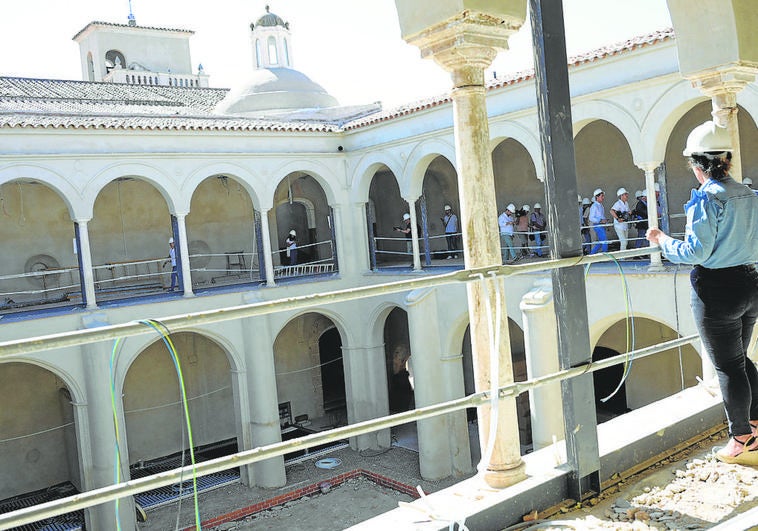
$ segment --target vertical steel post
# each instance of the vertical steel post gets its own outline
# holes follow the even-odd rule
[[[559,258],[582,256],[579,221],[576,210],[577,185],[565,36],[562,2],[553,0],[529,0],[532,29],[539,122],[545,172],[545,184],[548,209],[548,225],[552,230],[550,241],[551,253]],[[592,376],[588,374],[562,382],[563,407],[567,456],[572,473],[569,478],[568,490],[572,498],[579,501],[600,490],[596,411]],[[559,362],[562,370],[591,362],[585,285],[582,267],[576,266],[552,271],[552,277],[557,325]]]
[[[428,218],[426,199],[425,194],[422,194],[420,198],[421,219],[422,233],[424,244],[424,248],[425,266],[431,266],[431,257],[429,245]]]
[[[256,251],[258,255],[259,275],[259,279],[262,283],[266,281],[265,263],[264,254],[263,233],[262,228],[261,215],[259,211],[254,209],[254,231],[256,242]],[[251,272],[251,282],[252,280],[252,270]],[[251,269],[252,267],[252,259],[251,261]]]

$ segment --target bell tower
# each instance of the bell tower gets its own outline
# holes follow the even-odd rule
[[[291,34],[289,30],[289,24],[280,17],[270,11],[270,7],[266,5],[266,13],[255,22],[250,24],[251,34],[251,43],[253,50],[253,65],[255,69],[266,68],[293,68],[291,44]]]

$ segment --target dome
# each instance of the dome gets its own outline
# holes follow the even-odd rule
[[[255,24],[255,26],[272,27],[279,26],[287,28],[288,24],[284,22],[284,20],[276,14],[270,13],[269,7],[267,4],[266,9],[266,14],[260,17]]]
[[[255,114],[262,111],[322,108],[338,106],[337,100],[316,83],[299,71],[287,68],[262,68],[253,71],[245,82],[239,86],[231,89],[224,99],[220,101],[216,107],[216,112],[222,114],[245,115]]]

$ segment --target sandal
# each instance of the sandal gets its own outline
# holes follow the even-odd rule
[[[725,463],[754,466],[758,466],[758,441],[755,435],[751,435],[743,442],[733,437],[732,439],[742,447],[742,451],[738,454],[734,456],[730,456],[723,453],[724,448],[714,452],[717,459]],[[755,446],[753,449],[747,449],[751,446]]]

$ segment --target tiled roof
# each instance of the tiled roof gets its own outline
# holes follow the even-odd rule
[[[674,38],[675,36],[673,27],[661,30],[570,57],[567,66],[572,67],[628,52],[643,47]],[[421,100],[355,120],[344,125],[343,130],[349,130],[388,120],[452,102],[450,95],[446,94]],[[491,90],[496,89],[530,80],[535,76],[534,69],[529,69],[519,72],[513,73],[504,77],[493,80],[488,83],[486,89]]]
[[[216,105],[227,93],[227,89],[177,87],[19,78],[0,77],[0,127],[104,128],[108,129],[182,130],[273,131],[338,131],[340,125],[321,119],[308,119],[302,116],[282,120],[271,117],[257,119],[217,115],[213,112]],[[362,114],[351,109],[350,117]]]
[[[227,95],[228,89],[199,88],[20,78],[0,77],[0,127],[135,129],[133,130],[209,130],[232,131],[331,132],[351,130],[450,103],[450,95],[429,98],[384,111],[377,105],[282,112],[273,112],[258,118],[247,118],[214,114],[214,107]],[[673,29],[659,31],[569,58],[569,66],[576,66],[626,52],[673,38]],[[532,69],[488,82],[487,89],[493,90],[530,80],[535,75]]]
[[[133,26],[126,24],[122,24],[100,21],[93,21],[89,23],[72,37],[72,40],[76,40],[87,28],[94,25],[115,27],[118,28],[131,28],[163,31],[184,33],[192,35],[196,32],[190,30],[170,28],[146,26]]]

